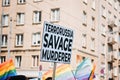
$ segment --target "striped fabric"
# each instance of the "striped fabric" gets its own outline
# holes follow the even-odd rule
[[[81,62],[77,67],[75,73],[75,78],[78,80],[89,80],[92,70],[93,66],[92,67],[91,59],[87,58]]]
[[[57,67],[55,76],[55,80],[75,80],[74,76],[71,70],[70,65],[66,64],[64,64],[60,65],[59,67]],[[54,71],[51,70],[47,71],[47,72],[43,74],[43,76],[42,80],[44,80],[49,77],[52,77],[53,72]]]
[[[14,66],[13,60],[11,59],[1,64],[0,65],[0,80],[5,80],[7,78],[11,76],[15,76],[16,74],[16,70]]]

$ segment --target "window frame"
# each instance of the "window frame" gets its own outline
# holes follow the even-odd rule
[[[91,51],[95,51],[95,38],[91,37],[91,46],[90,47]]]
[[[23,12],[18,12],[17,15],[16,20],[17,18],[16,23],[17,27],[19,25],[23,26],[25,23],[25,13]]]
[[[91,24],[92,23],[91,29],[94,31],[95,31],[95,27],[96,21],[95,17],[92,16],[91,19],[92,17],[91,21],[92,20]]]
[[[33,24],[38,24],[41,23],[42,20],[42,11],[33,11]],[[34,13],[37,12],[37,14]],[[39,18],[38,18],[38,15],[39,15]],[[36,19],[37,16],[37,19]],[[39,14],[38,14],[39,13]]]
[[[40,41],[40,35],[41,33],[40,32],[32,33],[32,46],[37,46],[37,45],[40,45],[40,43],[41,41]],[[37,40],[35,40],[36,44],[35,45],[33,40],[34,40],[34,37],[35,39],[37,38]],[[38,36],[39,36],[39,37]],[[39,41],[39,42],[38,42]],[[38,42],[38,43],[37,42]],[[39,44],[38,44],[39,43]]]
[[[42,2],[44,0],[33,0],[33,2]]]
[[[8,0],[8,3],[9,4],[5,4],[5,3],[7,0],[2,0],[2,6],[5,7],[10,6],[10,0]]]
[[[16,36],[16,41],[15,46],[23,46],[24,38],[24,34],[20,33],[22,34],[16,34],[16,35],[15,38]],[[21,42],[18,42],[18,38],[19,40]],[[21,36],[21,37],[20,38],[20,36]]]
[[[5,14],[3,15],[2,16],[2,26],[4,27],[8,27],[9,25],[9,14]],[[7,20],[6,21],[6,19],[7,19]]]
[[[87,15],[86,11],[83,11],[83,15],[82,19],[83,17],[82,21],[83,20],[82,24],[85,26],[87,26]]]
[[[105,6],[102,5],[101,8],[101,12],[102,12],[101,16],[104,18],[106,18],[106,12],[107,14]]]
[[[82,34],[82,47],[85,48],[87,47],[87,35],[86,34]]]
[[[8,35],[7,34],[3,34],[2,37],[2,43],[1,47],[7,47],[8,41]]]
[[[38,67],[39,65],[39,55],[32,55],[32,67]]]
[[[60,20],[60,8],[53,8],[55,9],[51,9],[51,13],[50,18],[51,22],[59,22]]]
[[[94,0],[92,0],[92,9],[95,10],[96,8],[96,1]]]
[[[2,63],[6,61],[6,56],[0,56],[0,63]]]
[[[17,56],[19,55],[15,56],[15,66],[16,68],[20,68],[21,66],[22,60],[22,56]],[[18,60],[19,60],[19,61],[18,62]]]
[[[20,4],[25,4],[26,2],[26,0],[21,0],[23,2],[19,2],[21,1],[19,0],[17,0],[17,4],[22,5]]]

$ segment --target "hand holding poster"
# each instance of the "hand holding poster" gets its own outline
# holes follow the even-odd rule
[[[66,28],[61,27],[63,26],[56,25],[46,22],[44,24],[43,34],[42,45],[40,60],[43,61],[54,62],[69,63],[70,63],[72,50],[73,36],[73,30]]]

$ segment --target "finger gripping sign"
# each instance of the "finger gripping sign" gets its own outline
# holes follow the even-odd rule
[[[47,22],[44,22],[43,34],[42,39],[42,46],[41,50],[40,59],[41,61],[54,62],[67,63],[69,64],[71,60],[72,49],[73,37],[73,30],[69,29],[70,28],[65,28],[59,25],[52,24]]]

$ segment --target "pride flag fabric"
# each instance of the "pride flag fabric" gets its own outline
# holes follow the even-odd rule
[[[78,80],[89,80],[93,67],[91,61],[91,59],[87,58],[81,62],[77,67],[75,73],[75,78]]]
[[[68,64],[62,64],[64,65],[59,66],[56,72],[56,75],[55,80],[75,80],[75,78],[72,71],[71,70],[70,65]]]
[[[56,68],[55,80],[75,80],[74,76],[72,72],[69,64],[64,64],[60,65],[60,66]],[[44,80],[48,77],[52,77],[53,72],[54,71],[50,70],[48,71],[44,74],[43,75],[43,79],[41,80]]]
[[[93,79],[95,75],[95,71],[96,65],[94,63],[93,68],[91,74],[89,78],[89,80],[93,80]]]
[[[14,66],[13,60],[11,59],[5,62],[0,64],[0,80],[4,80],[11,76],[15,76],[16,74],[16,70]]]

